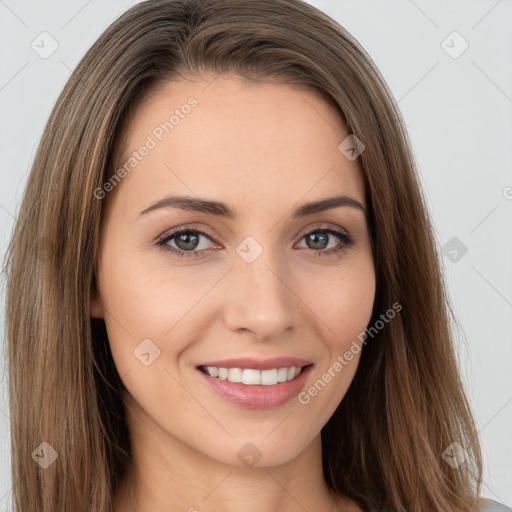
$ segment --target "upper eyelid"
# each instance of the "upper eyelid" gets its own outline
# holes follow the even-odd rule
[[[196,232],[211,239],[213,241],[217,243],[214,235],[205,230],[201,228],[190,227],[184,226],[186,227],[181,227],[167,231],[163,234],[157,238],[157,242],[159,242],[171,239],[177,235],[184,232]]]

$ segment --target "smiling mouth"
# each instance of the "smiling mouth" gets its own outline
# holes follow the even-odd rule
[[[304,369],[313,365],[309,364],[302,367],[293,366],[262,370],[247,368],[227,368],[211,366],[198,366],[199,370],[213,378],[221,380],[226,380],[233,383],[244,384],[250,386],[267,386],[276,385],[293,380],[301,374]]]

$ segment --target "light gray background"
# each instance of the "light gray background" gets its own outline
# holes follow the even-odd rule
[[[484,495],[512,506],[512,376],[510,369],[512,358],[512,173],[511,169],[512,101],[512,0],[447,1],[409,0],[316,0],[311,2],[332,16],[361,42],[383,74],[398,101],[408,127],[423,183],[433,217],[440,251],[453,236],[468,248],[466,253],[455,262],[447,250],[443,260],[450,293],[467,341],[460,351],[461,369],[481,436],[485,466]],[[2,113],[0,129],[0,257],[4,255],[27,177],[43,128],[58,95],[80,58],[105,28],[120,14],[136,2],[91,0],[45,1],[0,0],[0,37],[1,43],[0,106]],[[4,375],[0,387],[0,510],[11,510],[10,449],[7,389]],[[469,43],[468,49],[457,58],[450,57],[440,45],[455,30]],[[58,43],[58,49],[46,59],[41,58],[30,46],[46,30]],[[462,48],[462,42],[452,36],[445,41],[452,53]],[[3,340],[3,279],[0,333]]]

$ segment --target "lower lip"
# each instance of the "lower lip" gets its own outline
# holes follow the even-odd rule
[[[233,383],[227,380],[212,377],[200,370],[196,369],[209,387],[211,389],[230,402],[246,408],[255,409],[265,409],[277,407],[284,404],[299,394],[303,388],[314,365],[310,364],[302,370],[300,374],[292,380],[274,385],[246,385],[239,383]]]

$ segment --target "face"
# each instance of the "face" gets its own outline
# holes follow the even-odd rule
[[[355,373],[360,355],[354,350],[352,360],[339,370],[336,364],[370,322],[375,292],[375,274],[365,208],[365,188],[359,160],[350,161],[337,147],[349,135],[336,111],[315,93],[272,82],[251,83],[233,75],[171,83],[155,88],[137,107],[125,126],[124,151],[117,168],[120,181],[105,185],[104,202],[97,278],[99,295],[91,297],[91,316],[104,318],[114,361],[128,392],[124,401],[141,424],[192,452],[234,466],[245,465],[243,449],[261,454],[257,465],[277,465],[293,459],[316,438],[345,395]],[[351,198],[340,204],[307,209],[302,206],[338,196]],[[196,201],[192,204],[168,200],[179,195]],[[211,366],[209,377],[202,366]]]

